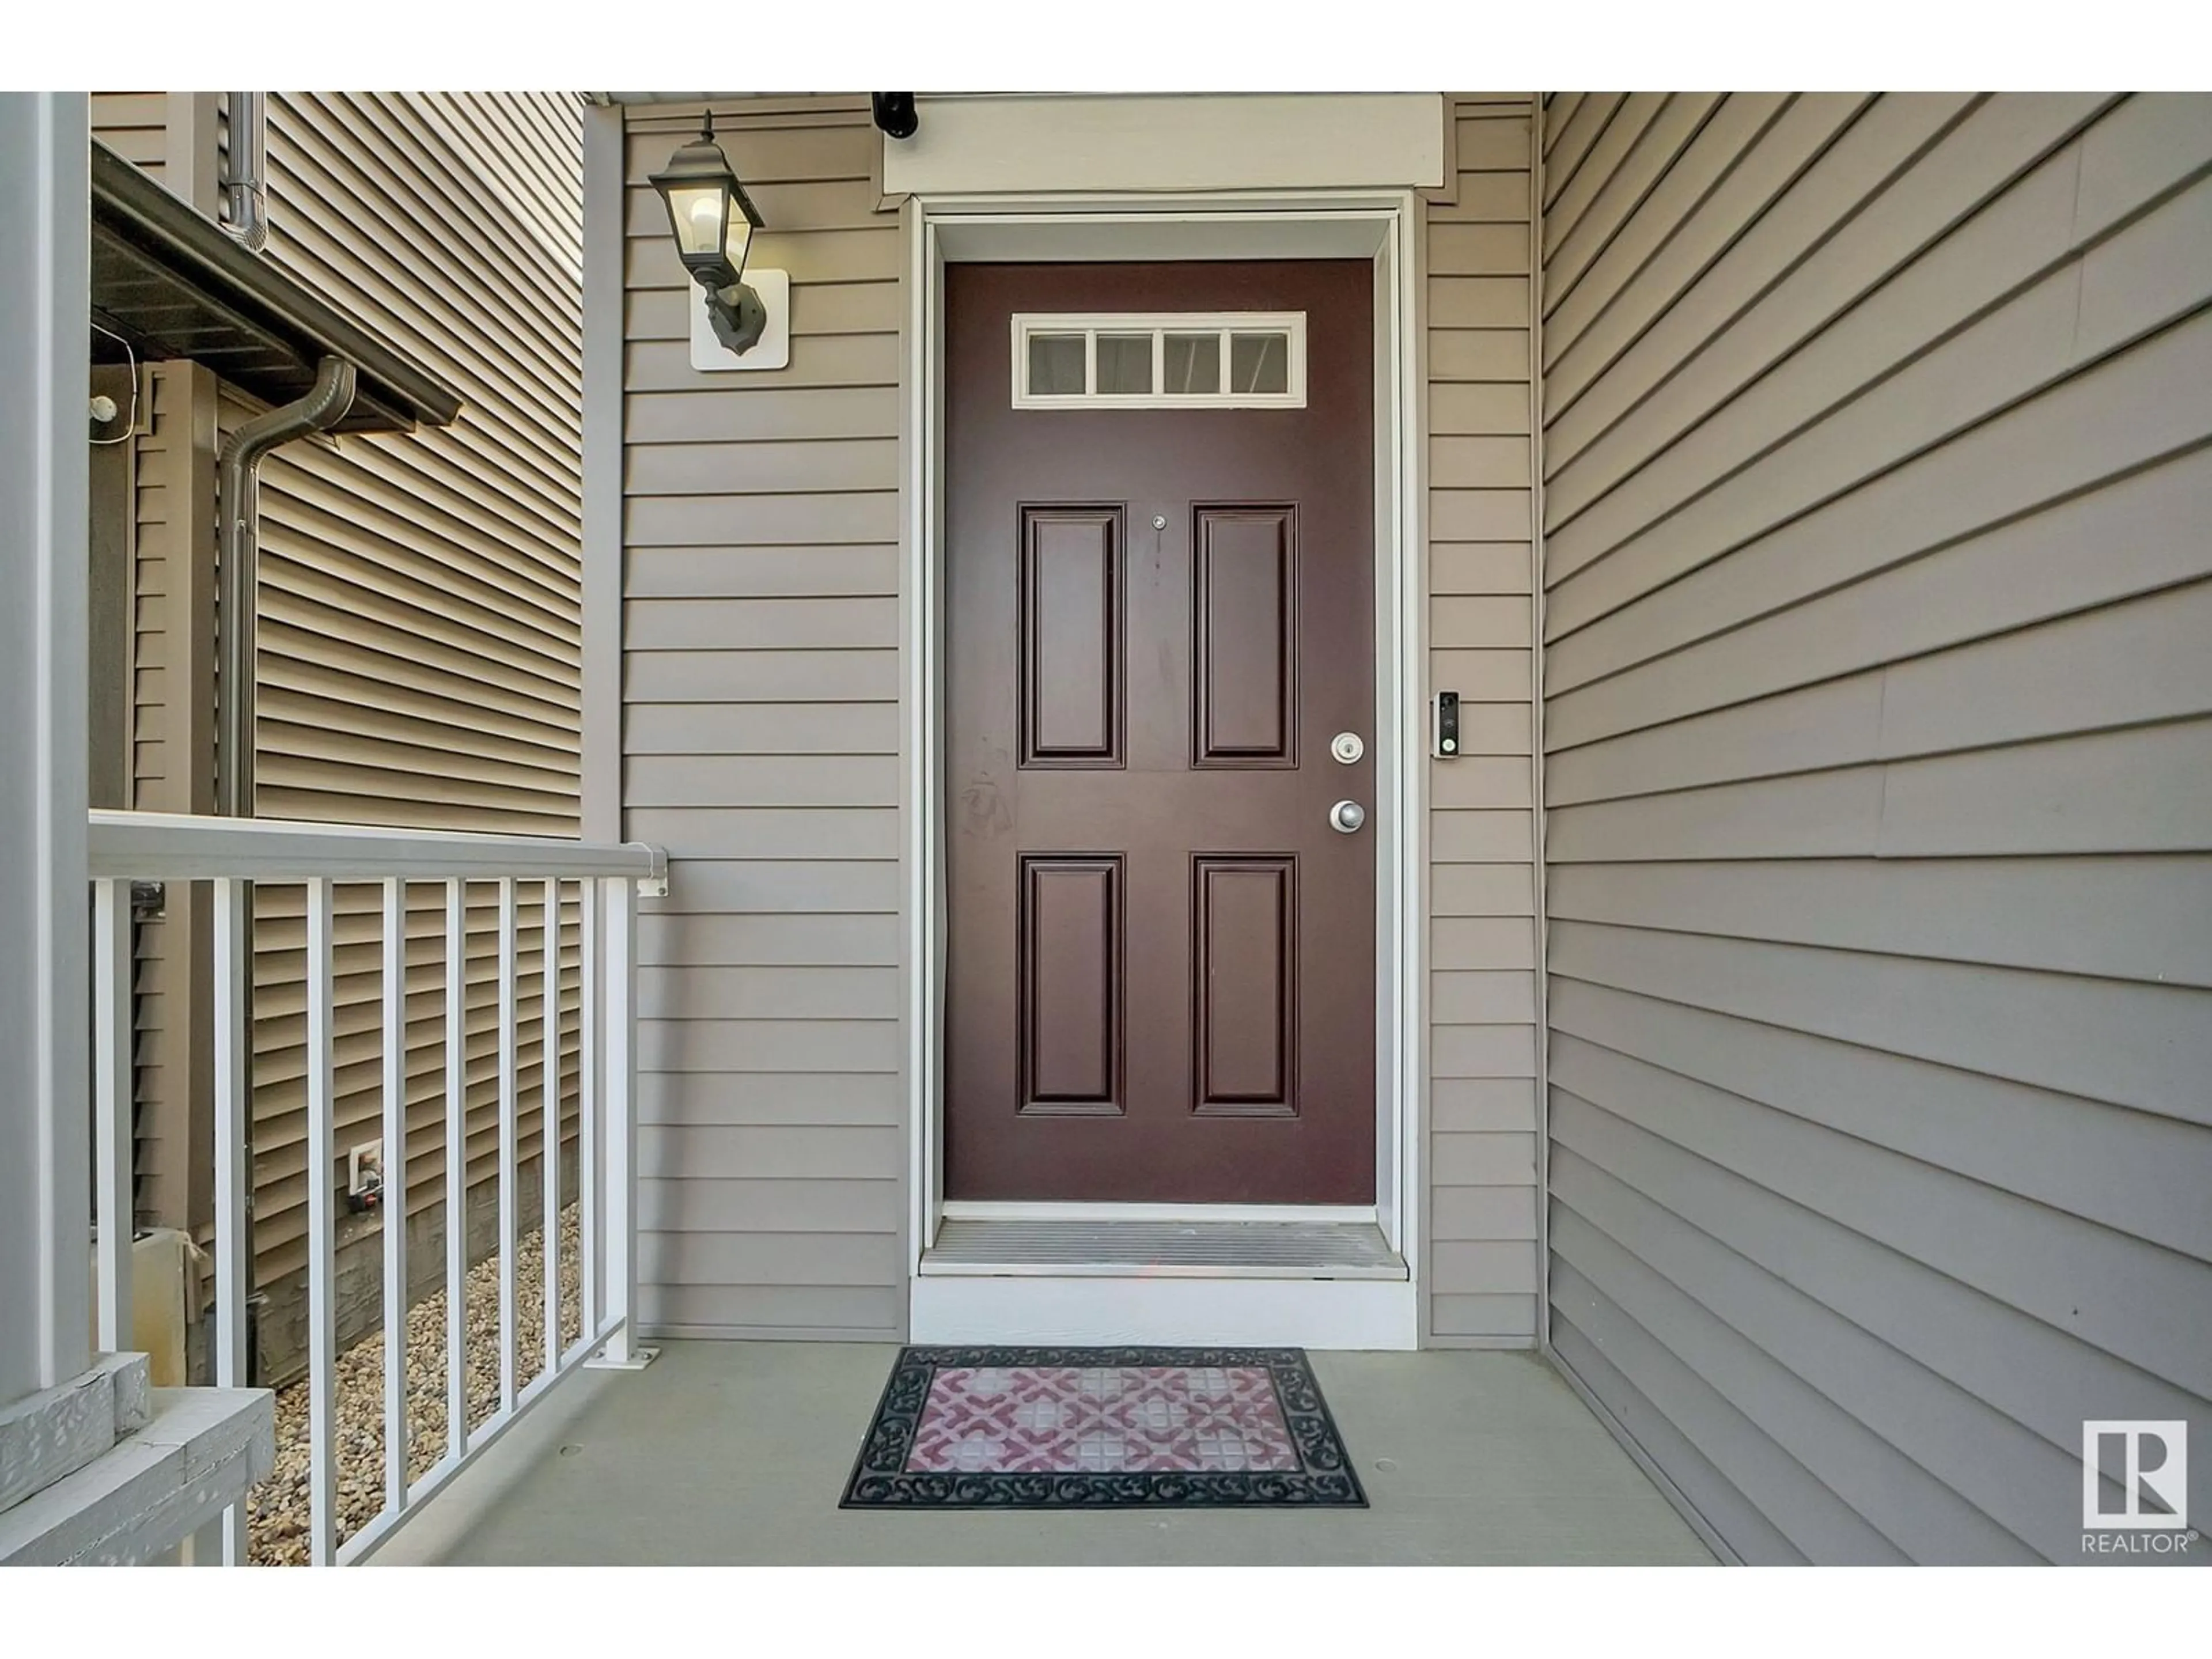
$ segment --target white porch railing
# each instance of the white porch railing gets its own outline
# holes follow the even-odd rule
[[[247,1145],[251,883],[303,884],[307,909],[307,1248],[311,1563],[346,1564],[367,1553],[573,1369],[601,1349],[613,1363],[629,1364],[635,1291],[635,896],[665,869],[653,849],[556,840],[98,811],[89,814],[89,872],[93,878],[100,1346],[131,1348],[133,1201],[131,881],[214,884],[214,1365],[218,1386],[245,1386],[247,1375],[246,1282],[252,1239]],[[342,882],[381,885],[384,1432],[383,1508],[341,1545],[337,1537],[335,1362],[337,1358],[333,890]],[[416,1481],[407,1479],[406,902],[409,882],[445,884],[446,1443],[442,1459]],[[470,881],[496,881],[498,890],[498,1085],[499,1394],[493,1413],[471,1430],[467,1403],[466,896]],[[544,1333],[540,1372],[527,1382],[518,1376],[519,920],[530,903],[544,905],[543,1206]],[[574,884],[581,922],[578,1179],[580,1337],[563,1351],[557,1229],[561,1210],[560,920],[563,884]],[[246,1511],[236,1504],[225,1518],[224,1560],[246,1559]]]

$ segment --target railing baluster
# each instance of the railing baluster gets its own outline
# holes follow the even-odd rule
[[[637,1358],[635,1328],[635,1162],[634,1010],[635,1006],[635,882],[619,877],[601,883],[605,906],[605,1109],[607,1146],[607,1223],[605,1237],[608,1316],[623,1322],[606,1349],[607,1359],[623,1365]]]
[[[560,1047],[560,883],[549,879],[544,884],[544,932],[543,941],[541,1045],[543,1049],[541,1121],[543,1192],[541,1232],[544,1334],[541,1374],[550,1374],[556,1368],[560,1353],[560,1249],[559,1246],[561,1073]]]
[[[336,1359],[334,1060],[333,1054],[333,882],[316,877],[306,882],[307,909],[307,1167],[308,1227],[310,1486],[310,1561],[313,1565],[330,1565],[336,1547],[335,1363]]]
[[[446,1183],[447,1428],[445,1458],[456,1462],[465,1454],[467,1441],[466,1278],[467,1274],[466,1026],[467,952],[465,880],[453,879],[447,882],[446,936]]]
[[[222,1388],[245,1388],[250,1376],[246,1291],[250,1243],[250,1185],[246,1157],[247,1091],[252,1043],[245,1022],[250,942],[250,884],[222,878],[213,883],[213,1049],[215,1176],[214,1304],[216,1383]],[[243,1565],[249,1559],[248,1515],[243,1503],[231,1505],[224,1516],[224,1559],[227,1565]]]
[[[580,880],[580,1097],[579,1170],[580,1273],[581,1340],[588,1346],[597,1338],[600,1308],[597,1248],[600,1234],[596,1210],[599,1201],[599,1085],[598,1069],[601,1046],[598,1032],[603,1002],[598,975],[599,883]]]
[[[499,1133],[498,1185],[500,1257],[500,1301],[499,1321],[501,1407],[504,1413],[514,1410],[517,1390],[516,1365],[517,1297],[519,1097],[517,1071],[518,883],[507,877],[499,881]]]
[[[407,884],[392,878],[383,886],[383,1109],[384,1113],[383,1184],[380,1200],[383,1232],[385,1349],[385,1452],[386,1505],[396,1511],[405,1505],[408,1464],[406,1390],[408,1290],[405,1236],[407,1224],[406,1133],[407,1091],[406,944]]]
[[[131,922],[127,882],[106,878],[94,884],[94,987],[98,1315],[98,1344],[104,1352],[134,1351],[131,1269],[135,1222]]]

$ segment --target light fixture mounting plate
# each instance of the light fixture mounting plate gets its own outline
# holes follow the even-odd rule
[[[766,311],[766,325],[759,340],[741,355],[731,351],[715,333],[704,301],[704,292],[695,284],[688,284],[682,296],[690,318],[690,362],[695,371],[706,372],[779,370],[790,366],[790,283],[787,270],[756,269],[749,264],[744,276],[744,284],[756,293]]]

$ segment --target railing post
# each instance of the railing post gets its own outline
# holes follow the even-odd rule
[[[214,1300],[216,1383],[222,1388],[245,1388],[251,1375],[246,1282],[251,1247],[246,1120],[252,1040],[245,1021],[249,966],[250,884],[222,878],[213,883],[215,1225]],[[223,1517],[225,1564],[243,1566],[250,1557],[246,1506],[232,1504]]]
[[[127,882],[104,878],[94,884],[94,989],[98,1324],[98,1346],[106,1352],[134,1350],[131,1268],[135,1224],[131,922]]]
[[[313,877],[306,884],[307,1091],[307,1158],[308,1216],[310,1498],[309,1561],[312,1565],[330,1565],[336,1550],[336,1335],[335,1233],[337,1219],[333,1190],[336,1168],[334,1075],[333,882]]]
[[[385,1356],[385,1455],[386,1506],[395,1511],[404,1507],[407,1486],[406,1355],[409,1303],[405,1237],[408,1214],[407,1150],[407,993],[405,981],[407,883],[392,878],[383,884],[383,1176],[380,1202],[383,1235]]]
[[[639,1343],[635,1328],[637,1313],[635,1058],[635,881],[616,877],[601,881],[604,905],[604,1113],[606,1144],[606,1222],[603,1247],[606,1265],[606,1319],[619,1323],[598,1364],[613,1368],[636,1369],[650,1362],[657,1352]]]

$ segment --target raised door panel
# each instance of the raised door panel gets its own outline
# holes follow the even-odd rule
[[[1025,768],[1118,768],[1124,764],[1123,732],[1125,725],[1122,516],[1119,507],[1024,507],[1021,517],[1019,626],[1021,764]]]
[[[1299,934],[1296,859],[1286,855],[1200,855],[1194,859],[1193,927],[1194,1111],[1202,1115],[1291,1116],[1297,1115],[1297,943]]]
[[[1031,855],[1021,859],[1019,928],[1021,1115],[1120,1115],[1123,1109],[1123,866],[1120,856]]]
[[[1297,556],[1294,511],[1289,507],[1207,507],[1195,511],[1193,538],[1194,696],[1193,763],[1200,768],[1290,768],[1297,764]]]

